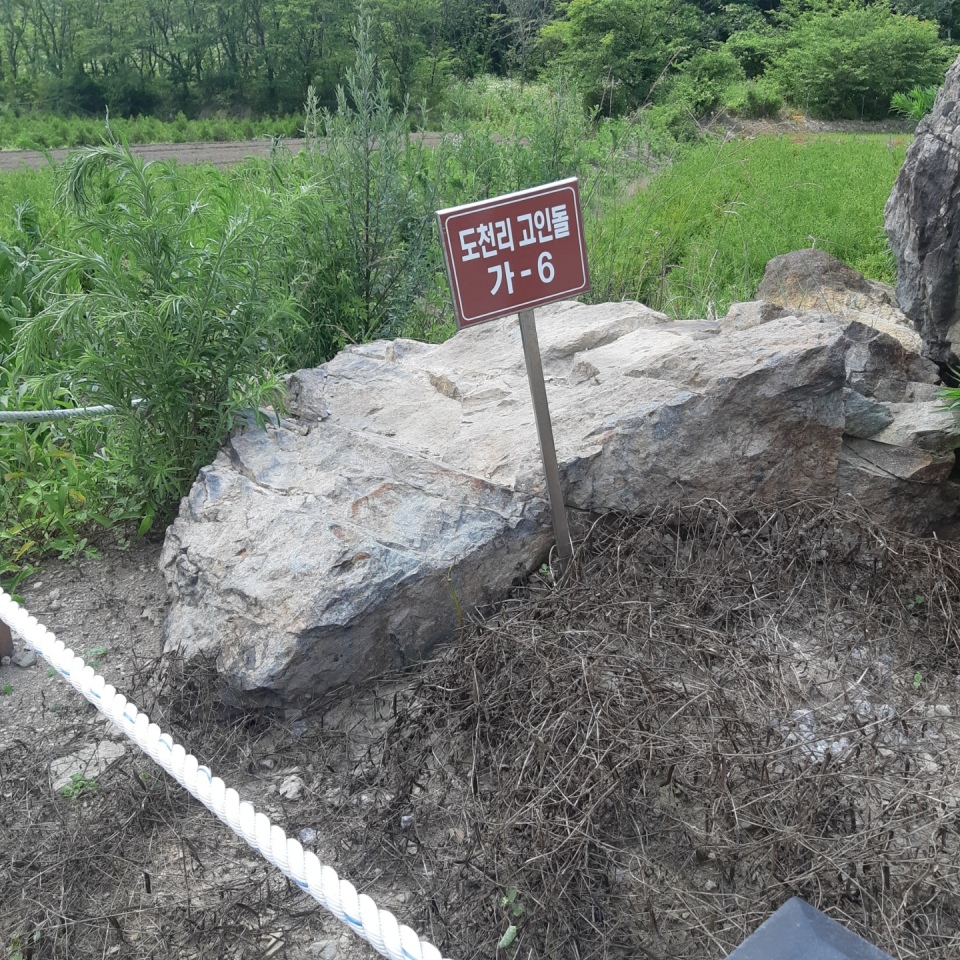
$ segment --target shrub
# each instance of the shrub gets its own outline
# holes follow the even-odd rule
[[[699,117],[716,109],[724,101],[728,88],[745,80],[744,71],[737,59],[728,50],[702,50],[678,67],[678,74],[671,84],[670,99],[685,105],[694,115]]]
[[[313,363],[327,359],[344,345],[400,332],[441,270],[434,235],[434,211],[438,208],[436,187],[429,173],[433,160],[423,143],[408,142],[406,112],[393,112],[387,87],[376,75],[367,22],[361,21],[356,34],[357,54],[355,66],[347,71],[346,85],[337,89],[337,113],[320,111],[312,88],[308,97],[305,150],[294,160],[276,155],[273,173],[282,189],[275,195],[280,204],[275,222],[282,231],[281,245],[287,257],[286,272],[309,329],[309,341],[301,346],[300,362]]]
[[[934,85],[924,86],[917,85],[907,92],[898,92],[893,95],[891,102],[891,110],[898,113],[906,118],[919,121],[931,111],[940,88]]]
[[[261,280],[270,275],[272,252],[263,211],[231,205],[231,197],[188,195],[168,165],[145,165],[121,145],[111,144],[74,153],[65,165],[57,197],[76,217],[66,246],[41,265],[32,289],[44,302],[43,310],[19,324],[16,337],[19,356],[41,397],[52,398],[64,390],[79,404],[109,403],[119,411],[108,420],[105,453],[110,469],[121,476],[148,524],[155,514],[167,515],[188,490],[199,468],[210,461],[238,418],[273,398],[276,382],[270,372],[276,361],[281,316],[290,323],[296,319]]]
[[[724,93],[723,106],[731,115],[753,119],[776,118],[783,106],[782,97],[774,82],[766,78],[747,80],[730,86]]]
[[[874,5],[863,7],[852,7],[837,13],[818,13],[798,18],[784,38],[781,54],[767,73],[778,85],[786,100],[818,117],[879,119],[887,115],[893,94],[917,84],[927,85],[941,82],[946,68],[955,55],[953,49],[940,41],[936,23],[894,14],[885,6]]]

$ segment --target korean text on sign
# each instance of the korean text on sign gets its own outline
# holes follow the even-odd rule
[[[459,326],[469,325],[587,291],[589,283],[576,179],[572,179],[438,213]]]

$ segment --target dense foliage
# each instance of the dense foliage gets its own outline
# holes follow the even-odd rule
[[[927,85],[939,83],[952,55],[939,40],[937,23],[894,14],[884,6],[875,5],[825,12],[809,13],[797,18],[777,45],[776,57],[765,72],[773,77],[785,99],[819,116],[876,119],[888,115],[893,95],[917,84]]]
[[[590,104],[609,116],[652,106],[664,108],[669,124],[681,129],[686,112],[696,116],[716,107],[753,115],[775,112],[783,102],[817,116],[870,118],[887,114],[893,93],[940,82],[956,48],[949,42],[960,8],[935,0],[742,0],[722,5],[714,0],[315,0],[241,0],[223,5],[183,0],[8,0],[0,17],[0,88],[6,123],[14,127],[23,111],[92,116],[109,108],[114,116],[182,117],[180,130],[192,116],[212,121],[211,135],[226,135],[225,116],[240,117],[250,136],[260,132],[254,117],[299,113],[309,85],[321,109],[337,107],[337,87],[354,56],[352,30],[358,15],[371,17],[374,54],[395,106],[409,97],[418,111],[422,101],[438,113],[454,108],[448,95],[452,84],[488,73],[527,80],[559,71],[574,79]]]

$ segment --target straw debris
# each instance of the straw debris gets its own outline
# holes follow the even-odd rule
[[[857,511],[822,502],[736,509],[706,501],[637,518],[602,516],[590,528],[563,583],[542,574],[417,672],[285,717],[225,712],[212,693],[216,680],[175,663],[143,665],[139,698],[154,717],[293,835],[319,836],[310,849],[453,958],[723,958],[789,896],[799,895],[896,957],[944,960],[960,955],[960,545],[896,535]],[[112,766],[96,789],[71,802],[44,789],[45,760],[23,735],[0,751],[5,806],[14,816],[1,823],[0,945],[37,943],[30,960],[71,956],[307,958],[330,929],[300,892],[261,863],[184,793],[132,754]],[[359,941],[340,941],[337,957],[371,956]],[[292,776],[303,784],[294,802],[279,789]]]

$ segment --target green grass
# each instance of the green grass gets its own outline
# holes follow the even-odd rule
[[[23,168],[0,175],[0,238],[9,242],[19,242],[19,237],[14,227],[14,219],[17,206],[28,201],[32,204],[41,231],[50,230],[59,220],[62,214],[55,209],[54,196],[54,177],[52,168],[34,169]]]
[[[792,250],[815,246],[832,254],[872,279],[894,280],[894,266],[882,228],[883,208],[904,158],[909,137],[824,135],[773,138],[701,144],[656,176],[631,199],[592,224],[588,240],[595,301],[635,299],[676,316],[705,316],[710,302],[722,313],[734,300],[751,300],[769,259]]]

